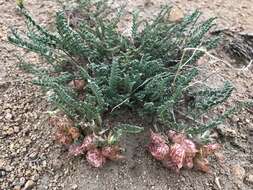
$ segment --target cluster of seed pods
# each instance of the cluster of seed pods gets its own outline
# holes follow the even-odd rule
[[[124,158],[121,154],[121,150],[119,146],[115,145],[109,145],[101,147],[97,147],[96,142],[97,141],[95,136],[92,134],[87,136],[86,136],[83,141],[82,144],[78,145],[71,145],[69,148],[69,154],[74,156],[85,155],[86,159],[88,162],[88,163],[94,167],[101,167],[105,164],[107,160],[111,160],[114,161],[119,160]]]
[[[184,134],[169,130],[166,135],[162,135],[158,133],[150,132],[150,144],[148,145],[148,149],[152,156],[156,159],[162,162],[164,166],[173,170],[179,172],[181,168],[186,168],[190,169],[194,167],[199,170],[205,172],[209,172],[209,162],[207,158],[211,155],[215,153],[221,146],[217,144],[197,145],[190,139]],[[82,143],[75,143],[81,136],[79,129],[74,126],[74,122],[70,119],[66,117],[53,117],[49,119],[49,123],[57,129],[55,136],[56,140],[67,147],[70,155],[75,156],[84,155],[89,164],[95,167],[101,167],[105,164],[107,160],[119,160],[124,158],[121,154],[121,150],[119,146],[115,145],[110,145],[98,146],[98,139],[96,135],[92,134],[85,136]]]
[[[181,168],[186,168],[190,169],[194,167],[199,170],[205,172],[209,172],[209,162],[207,158],[220,148],[220,144],[210,144],[206,145],[198,146],[191,140],[187,138],[184,134],[169,130],[166,136],[164,136],[158,133],[151,132],[150,137],[150,143],[148,147],[149,151],[154,158],[162,162],[164,166],[173,170],[179,172]]]
[[[93,134],[88,135],[83,139],[82,143],[77,144],[75,141],[78,140],[81,135],[81,134],[78,128],[74,127],[74,122],[70,119],[66,117],[51,117],[49,121],[50,125],[56,128],[55,139],[58,143],[65,145],[68,149],[70,155],[75,156],[84,155],[89,164],[90,164],[95,167],[101,167],[105,164],[107,160],[114,160],[112,161],[123,159],[123,156],[119,153],[121,153],[121,150],[119,146],[115,145],[108,145],[100,147],[97,146],[97,141],[98,141],[97,137]]]

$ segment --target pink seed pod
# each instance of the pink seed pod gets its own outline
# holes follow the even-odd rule
[[[80,145],[76,145],[72,144],[74,145],[70,145],[68,151],[69,151],[69,155],[74,156],[78,156],[82,154],[84,154],[84,152],[81,146]]]
[[[221,146],[220,144],[207,144],[209,145],[205,145],[200,148],[200,153],[203,158],[207,158],[209,156],[213,154],[222,147]]]
[[[183,162],[183,166],[190,169],[191,168],[193,167],[193,159],[198,151],[195,144],[192,140],[188,139],[187,139],[185,135],[180,133],[175,133],[177,132],[171,130],[167,133],[169,138],[172,142],[173,142],[181,145],[185,152],[185,157]]]
[[[209,161],[207,159],[198,157],[194,159],[194,166],[197,170],[207,173],[209,173]]]
[[[73,141],[70,135],[67,134],[62,131],[57,131],[55,134],[55,140],[59,143],[65,145],[70,145],[72,142]]]
[[[170,149],[170,151],[169,158],[176,167],[178,171],[183,167],[183,165],[185,157],[185,150],[182,145],[178,144],[174,144]]]
[[[181,146],[182,145],[185,150],[186,157],[189,158],[194,158],[196,154],[198,151],[194,142],[188,139],[186,139],[182,142]]]
[[[96,146],[96,139],[94,135],[92,133],[91,135],[87,135],[84,139],[81,146],[81,149],[85,152],[89,150],[94,149]]]
[[[157,133],[154,133],[151,129],[150,134],[150,142],[154,144],[165,144],[166,142],[166,141],[163,136]]]
[[[189,169],[193,168],[193,159],[196,155],[196,154],[198,151],[194,142],[188,139],[185,139],[182,144],[185,150],[185,154],[184,167],[188,168]]]
[[[158,144],[160,145],[153,144],[151,143],[148,147],[148,149],[151,154],[155,159],[160,160],[164,160],[167,155],[169,154],[170,150],[169,146],[165,144]]]
[[[177,173],[179,173],[179,171],[180,169],[174,164],[170,158],[169,158],[162,160],[162,162],[163,166],[167,168],[172,170],[173,171]]]
[[[108,159],[111,160],[115,161],[119,160],[124,159],[124,155],[123,157],[120,153],[120,148],[117,146],[106,146],[108,147],[103,147],[102,150],[102,155]]]
[[[148,145],[148,149],[151,154],[154,158],[158,160],[162,160],[165,159],[166,155],[168,155],[170,150],[169,146],[167,145],[165,140],[163,136],[157,133],[155,133],[151,131],[150,138],[150,144]]]
[[[59,130],[66,131],[68,130],[68,128],[74,127],[74,122],[70,119],[65,116],[62,117],[58,116],[53,116],[49,118],[49,124],[53,127],[55,127],[59,129]]]
[[[181,143],[186,139],[186,136],[184,134],[175,132],[176,131],[169,130],[167,133],[169,139],[174,143],[182,144]]]
[[[193,158],[195,157],[192,157],[186,156],[184,161],[183,165],[185,168],[192,169],[194,164],[193,163]]]
[[[70,134],[73,140],[74,138],[74,140],[77,139],[81,136],[79,129],[75,127],[72,127],[68,128],[68,134]]]
[[[98,168],[103,166],[106,162],[106,159],[102,154],[101,150],[100,150],[96,148],[94,149],[92,149],[88,151],[86,155],[86,160],[87,158],[88,163],[94,167]]]

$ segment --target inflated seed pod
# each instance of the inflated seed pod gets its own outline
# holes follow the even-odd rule
[[[124,159],[124,156],[121,155],[121,151],[119,147],[115,145],[113,146],[107,146],[102,148],[102,152],[103,156],[110,160],[114,160],[113,161]]]
[[[72,139],[76,140],[77,139],[79,138],[81,134],[80,133],[79,129],[76,127],[71,127],[68,129],[68,133],[71,135]]]
[[[87,158],[88,163],[94,167],[98,168],[103,166],[106,162],[106,159],[103,155],[101,151],[102,150],[100,150],[97,148],[93,149],[92,149],[88,151],[86,155],[86,160]]]

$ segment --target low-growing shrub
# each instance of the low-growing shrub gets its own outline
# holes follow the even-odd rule
[[[198,145],[188,138],[194,139],[204,137],[207,131],[221,123],[230,111],[209,120],[202,120],[203,116],[208,113],[211,109],[227,100],[234,88],[227,81],[222,88],[214,89],[207,86],[193,85],[192,81],[199,75],[198,67],[194,64],[204,53],[201,49],[209,50],[215,48],[219,41],[219,37],[210,37],[207,33],[214,24],[214,18],[199,22],[200,12],[196,11],[178,21],[173,22],[168,19],[171,8],[167,6],[163,7],[157,16],[151,20],[144,20],[139,17],[137,12],[132,13],[132,22],[131,33],[128,37],[119,32],[118,24],[121,20],[123,9],[119,8],[115,14],[106,1],[95,1],[87,0],[82,2],[82,9],[80,13],[82,19],[77,22],[72,22],[74,18],[67,17],[64,11],[57,12],[55,25],[57,30],[52,32],[37,23],[23,5],[19,2],[19,11],[25,16],[27,27],[27,33],[22,33],[13,28],[8,40],[13,44],[38,54],[49,64],[45,67],[38,64],[31,64],[19,57],[21,67],[36,76],[32,83],[40,86],[48,92],[48,100],[55,106],[54,115],[49,120],[50,125],[56,128],[56,140],[68,148],[70,154],[76,156],[85,154],[89,163],[95,167],[101,167],[107,160],[115,160],[122,159],[121,150],[118,144],[121,135],[125,133],[141,133],[145,128],[129,123],[123,123],[117,126],[110,126],[109,122],[103,122],[112,115],[117,116],[120,110],[127,109],[141,117],[151,117],[157,133],[162,133],[171,130],[182,138],[180,142],[171,137],[158,142],[154,142],[154,136],[158,134],[151,132],[151,144],[149,148],[152,155],[159,160],[163,160],[165,165],[178,171],[183,166],[190,168],[200,160],[204,160],[198,167],[202,164],[201,170],[206,171],[206,157],[218,147],[208,145],[206,149],[204,145]],[[207,150],[211,152],[204,156],[200,153]],[[183,154],[172,156],[178,153],[178,149],[182,150]],[[188,143],[193,148],[184,145]],[[162,158],[156,155],[162,153]]]

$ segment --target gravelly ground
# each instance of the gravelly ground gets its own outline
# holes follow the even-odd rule
[[[173,189],[197,190],[212,189],[243,189],[248,190],[253,189],[253,165],[252,138],[249,131],[253,131],[253,117],[251,113],[244,111],[233,117],[225,129],[221,128],[218,135],[218,140],[224,144],[225,164],[221,165],[214,164],[211,174],[204,174],[193,171],[183,171],[179,176],[163,168],[148,155],[143,147],[145,146],[145,137],[134,136],[132,141],[123,142],[128,150],[126,154],[127,160],[119,163],[111,163],[101,170],[94,169],[87,165],[84,159],[79,158],[73,159],[68,157],[62,148],[54,143],[51,136],[51,131],[46,122],[47,117],[45,112],[48,108],[44,93],[30,83],[31,77],[18,69],[15,54],[20,53],[32,62],[41,62],[36,56],[17,49],[6,42],[6,37],[9,26],[15,26],[22,29],[24,25],[23,18],[16,12],[14,1],[8,0],[0,0],[0,95],[0,190],[19,189],[61,189],[102,190],[113,189],[128,190],[154,189],[158,190]],[[215,0],[211,1],[205,0],[195,0],[177,1],[173,0],[172,2],[177,5],[185,11],[197,8],[204,12],[204,17],[217,16],[218,27],[227,27],[247,31],[253,31],[253,0]],[[216,71],[225,79],[231,80],[236,88],[235,93],[227,104],[232,104],[235,100],[253,98],[253,71],[239,72],[237,70],[228,68],[222,63],[213,63],[207,66],[208,58],[201,60],[205,67],[204,72]],[[39,22],[50,26],[55,10],[60,6],[54,1],[43,1],[27,0],[26,5]],[[159,6],[165,0],[149,1],[148,6],[144,7],[144,0],[129,0],[128,10],[132,11],[136,7],[144,11],[144,15],[147,16],[156,11]],[[208,82],[213,85],[217,84],[217,78],[213,77]],[[126,29],[127,24],[121,27]]]

